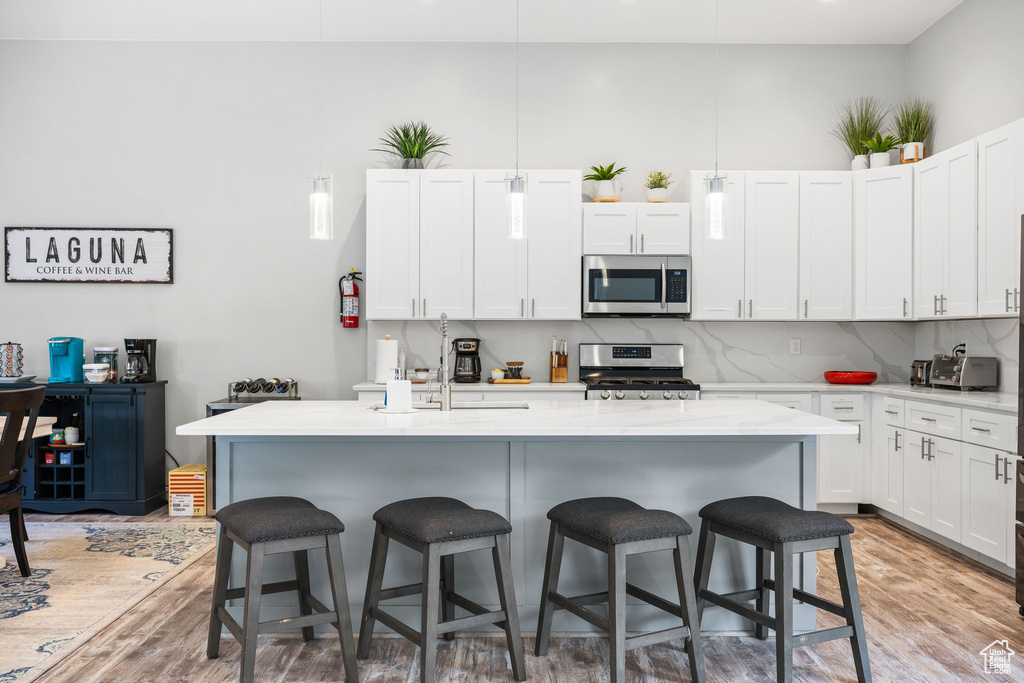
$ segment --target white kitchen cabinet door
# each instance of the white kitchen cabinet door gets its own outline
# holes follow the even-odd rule
[[[932,513],[932,486],[931,477],[932,469],[927,456],[929,445],[928,439],[934,438],[915,433],[907,433],[907,447],[904,463],[904,518],[925,528],[930,528]]]
[[[805,412],[813,413],[813,395],[809,393],[795,393],[791,394],[783,393],[759,393],[755,395],[756,399],[784,407]]]
[[[945,151],[949,180],[948,216],[949,220],[948,235],[944,274],[943,317],[963,318],[976,316],[978,312],[977,230],[978,220],[978,166],[977,143],[973,140]]]
[[[924,319],[942,317],[941,296],[945,294],[944,277],[949,261],[950,208],[949,185],[949,166],[943,153],[913,164],[915,201],[914,224],[914,281],[914,317]]]
[[[367,242],[366,279],[373,284],[366,287],[366,319],[402,319],[415,318],[420,311],[419,204],[420,177],[422,171],[387,169],[372,169],[367,171],[366,219],[367,225],[366,238]]]
[[[746,308],[744,301],[744,173],[728,172],[727,177],[729,200],[726,238],[717,240],[708,238],[704,225],[704,180],[706,171],[694,171],[691,175],[692,261],[693,302],[691,306],[691,319],[696,320],[733,320],[746,318]]]
[[[535,319],[580,320],[582,310],[582,278],[581,173],[577,171],[529,171],[528,176],[529,209],[527,230],[528,246],[528,318]]]
[[[636,233],[637,223],[637,205],[632,203],[588,203],[583,205],[583,253],[589,255],[600,255],[633,254],[638,252]]]
[[[474,307],[476,319],[522,319],[526,317],[528,266],[527,240],[508,240],[504,171],[477,171],[475,175],[475,189],[474,212],[475,216],[474,235],[475,282]]]
[[[1008,453],[970,444],[963,444],[962,473],[962,541],[964,545],[1000,562],[1009,563],[1014,547],[1010,542],[1014,522],[1013,507],[1008,503],[1015,496],[1015,477],[1012,470],[1016,458]]]
[[[824,320],[848,320],[852,318],[853,296],[853,205],[852,172],[837,171],[800,172],[799,207],[799,315],[801,319]]]
[[[905,504],[904,477],[904,462],[908,456],[906,440],[907,432],[900,428],[889,427],[887,441],[886,460],[883,497],[879,505],[885,509],[899,516],[904,516]]]
[[[864,493],[865,447],[863,436],[863,422],[847,422],[858,427],[857,435],[826,435],[818,438],[818,503],[860,503],[866,500]]]
[[[745,179],[745,294],[748,317],[752,319],[783,320],[797,320],[799,241],[799,174],[795,172],[749,172]]]
[[[854,173],[854,237],[855,248],[854,309],[855,319],[866,320],[905,319],[912,315],[913,229],[913,177],[910,165],[860,171]]]
[[[1019,310],[1019,271],[1021,216],[1024,200],[1024,191],[1018,196],[1022,173],[1020,168],[1024,155],[1020,148],[1024,143],[1022,129],[1024,123],[1018,122],[978,137],[978,314],[982,316],[1016,315]]]
[[[961,484],[962,472],[962,443],[953,440],[933,437],[929,447],[929,466],[931,470],[932,486],[931,516],[929,529],[951,540],[960,543],[962,535],[962,514],[961,510],[962,500]]]
[[[474,319],[474,172],[464,170],[430,170],[420,173],[420,300],[419,317],[434,319],[445,313],[451,319]]]
[[[636,231],[638,246],[638,253],[650,255],[684,255],[690,253],[690,209],[687,203],[644,203],[636,205]]]

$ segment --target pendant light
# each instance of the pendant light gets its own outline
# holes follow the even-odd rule
[[[312,185],[310,195],[310,239],[319,240],[333,240],[333,175],[322,171],[323,121],[323,90],[321,86],[318,106],[319,128],[318,155],[319,153],[318,170],[316,176],[312,178]],[[318,46],[320,54],[321,70],[323,62],[322,13],[322,0],[319,1],[318,35]]]
[[[727,174],[718,171],[719,121],[719,82],[720,78],[719,51],[719,0],[715,1],[715,168],[714,172],[706,175],[705,180],[705,195],[704,199],[705,211],[705,234],[708,239],[719,240],[727,238],[729,234],[730,207]]]
[[[515,76],[516,104],[516,168],[514,172],[507,173],[505,178],[506,192],[507,238],[514,240],[521,240],[526,238],[527,210],[527,181],[526,174],[520,172],[519,167],[519,0],[516,0],[516,19]]]

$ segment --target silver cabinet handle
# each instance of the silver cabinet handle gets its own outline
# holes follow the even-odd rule
[[[1011,312],[1011,293],[1010,289],[1005,289],[1004,300],[1005,308],[1005,312]]]
[[[427,302],[426,298],[423,298],[422,307],[421,311],[424,317],[426,316],[427,306]]]
[[[971,429],[975,431],[986,433],[990,433],[990,429],[977,427],[972,426]]]
[[[894,450],[898,452],[901,449],[900,440],[901,433],[898,431],[894,432],[895,438],[895,443]]]
[[[665,309],[667,305],[667,281],[666,266],[663,261],[660,268],[661,272],[661,308]]]
[[[749,299],[748,310],[748,317],[752,319],[753,315],[752,302],[752,298],[750,301]]]
[[[1004,483],[1007,483],[1011,481],[1008,471],[1009,471],[1010,459],[1008,458],[1003,458],[1003,473]]]
[[[737,317],[741,319],[742,317],[742,299],[741,299],[739,300],[738,301],[738,310]]]
[[[1000,455],[996,453],[995,462],[995,478],[997,481],[1001,479],[1000,468],[1000,462],[1002,459]]]
[[[854,410],[854,406],[841,406],[835,405],[837,406],[833,406],[833,410]]]
[[[885,414],[891,415],[895,416],[899,414],[898,411],[888,410],[884,410]]]
[[[923,421],[934,423],[936,422],[936,419],[927,417],[921,417],[920,419]]]
[[[531,299],[531,317],[536,317],[536,303],[535,299]]]
[[[413,298],[412,301],[412,317],[416,317],[416,305],[417,303],[415,298]]]
[[[929,460],[933,460],[935,456],[934,453],[934,449],[935,441],[929,438],[928,443],[929,441],[928,456]]]
[[[1019,292],[1018,288],[1014,288],[1014,308],[1015,312],[1019,311]]]
[[[805,299],[804,304],[804,317],[808,319],[808,300]]]
[[[857,426],[858,430],[857,435],[857,440],[858,444],[862,442],[862,425],[858,424]]]
[[[525,299],[521,298],[520,307],[520,317],[524,317],[525,315]]]
[[[948,310],[946,304],[947,299],[944,295],[940,295],[940,306],[941,304],[940,313],[943,315],[948,315]]]
[[[629,253],[634,253],[634,235],[631,234],[629,237]]]
[[[940,316],[939,300],[939,296],[936,294],[933,298],[933,315]]]
[[[921,442],[921,459],[927,458],[927,450],[926,446],[928,440],[922,437]]]
[[[903,300],[903,317],[907,317],[908,315],[908,299],[904,297]]]
[[[640,253],[644,253],[645,251],[645,235],[641,233],[640,240]]]

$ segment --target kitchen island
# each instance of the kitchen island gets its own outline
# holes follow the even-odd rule
[[[568,499],[592,496],[620,496],[650,508],[671,509],[699,529],[698,509],[713,500],[743,495],[769,495],[806,510],[816,508],[816,440],[819,435],[857,433],[854,426],[755,400],[722,401],[610,402],[578,401],[532,401],[527,409],[422,409],[413,414],[384,414],[363,401],[267,402],[177,427],[178,435],[212,436],[217,439],[217,500],[221,505],[254,497],[282,495],[300,496],[337,515],[345,524],[342,543],[354,619],[357,624],[366,577],[376,509],[395,500],[423,496],[450,496],[506,516],[512,522],[511,555],[521,620],[527,630],[535,625],[548,530],[547,509]],[[560,591],[567,595],[594,592],[605,580],[605,561],[590,549],[567,542]],[[720,593],[753,586],[753,550],[722,539],[716,552],[710,587]],[[458,555],[455,568],[461,593],[488,606],[496,600],[489,554]],[[657,553],[630,559],[629,581],[658,594],[672,597],[675,587],[670,553]],[[385,582],[391,586],[418,581],[420,556],[394,544]],[[629,629],[648,630],[674,625],[658,611],[639,604],[631,609]],[[745,630],[749,623],[711,607],[704,617],[708,630]],[[266,618],[282,618],[292,613],[293,596],[274,595],[264,600]],[[816,586],[813,554],[800,561],[796,584],[811,593]],[[399,601],[394,613],[414,625],[418,619],[418,597]],[[281,557],[267,567],[267,581],[287,579],[291,564]],[[554,631],[590,628],[585,623],[556,612]],[[797,629],[814,629],[814,610],[796,605]],[[312,558],[315,590],[328,591],[322,558]],[[244,557],[235,557],[233,586],[244,569]],[[696,552],[697,533],[689,541]]]

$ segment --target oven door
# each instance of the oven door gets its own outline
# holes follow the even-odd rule
[[[585,256],[583,264],[583,316],[681,316],[689,313],[690,256],[667,257],[655,256]]]

